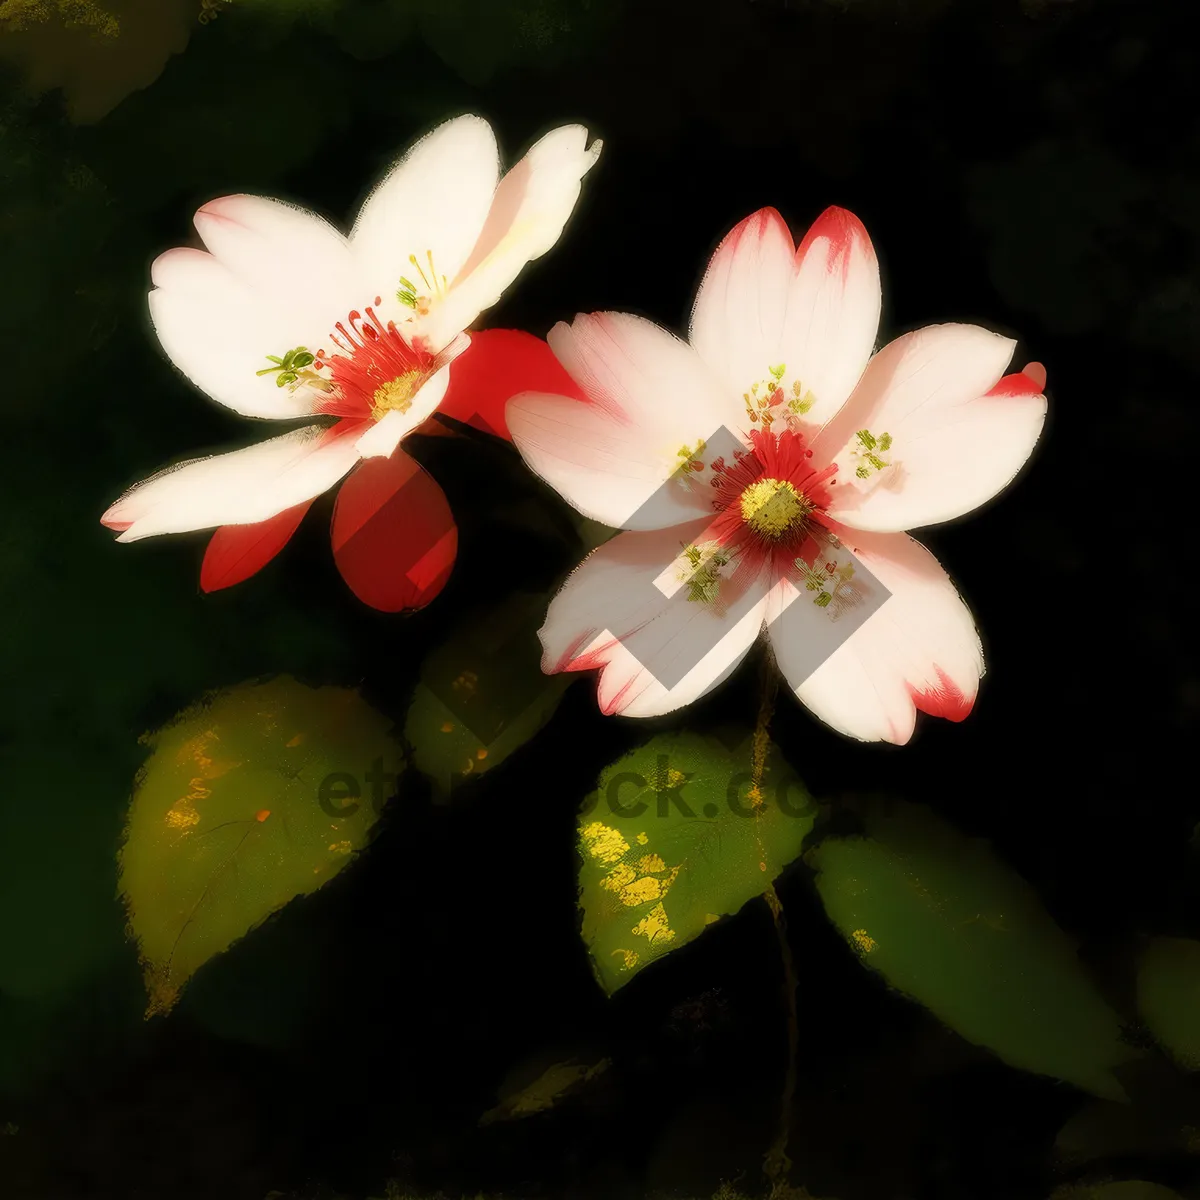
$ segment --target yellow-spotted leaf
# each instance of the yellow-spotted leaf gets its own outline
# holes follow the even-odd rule
[[[541,648],[537,633],[544,619],[548,598],[542,594],[518,593],[491,609],[473,611],[448,640],[429,654],[422,667],[421,677],[406,719],[405,738],[412,747],[414,764],[433,781],[440,792],[448,794],[503,762],[547,725],[574,675],[544,675],[541,669]]]
[[[597,789],[585,801],[578,822],[582,928],[598,981],[611,995],[643,968],[698,936],[710,925],[762,894],[787,864],[797,857],[817,811],[806,789],[773,745],[769,747],[757,796],[752,794],[752,748],[749,740],[733,752],[719,739],[684,733],[657,737],[604,770]]]
[[[809,857],[827,913],[867,967],[877,971],[896,989],[919,1002],[972,1043],[988,1048],[1010,1065],[1066,1081],[1104,1098],[1122,1099],[1125,1095],[1112,1070],[1135,1055],[1122,1041],[1118,1017],[1093,988],[1079,961],[1073,944],[1044,911],[1034,891],[981,841],[964,837],[920,806],[883,801],[868,805],[864,815],[867,836],[824,840]]]
[[[1137,1005],[1143,1020],[1150,1031],[1181,1067],[1188,1071],[1200,1071],[1200,942],[1172,937],[1154,938],[1142,955],[1137,980]]]
[[[208,697],[147,739],[152,751],[138,777],[119,858],[121,891],[141,956],[149,1000],[147,1016],[171,1010],[186,982],[199,968],[292,899],[316,890],[344,868],[364,845],[402,767],[388,721],[351,689],[307,687],[286,676],[268,682],[247,684]]]

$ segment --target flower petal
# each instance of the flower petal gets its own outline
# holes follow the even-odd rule
[[[900,337],[876,355],[846,408],[820,436],[817,455],[840,446],[835,459],[846,468],[859,430],[891,435],[890,449],[879,457],[889,466],[860,481],[852,469],[840,470],[829,513],[834,518],[858,529],[897,531],[941,523],[973,510],[1003,490],[1027,460],[1042,430],[1047,402],[1035,381],[1019,373],[997,385],[1016,343],[978,327],[943,324]]]
[[[788,625],[772,622],[773,609],[767,615],[777,662],[799,699],[820,719],[843,734],[864,741],[882,740],[904,745],[913,735],[916,710],[958,721],[970,713],[984,669],[982,649],[971,614],[941,566],[929,551],[906,535],[867,533],[841,528],[835,532],[892,595],[811,674],[797,664],[807,656],[796,639],[777,636]]]
[[[511,436],[526,465],[586,517],[614,528],[663,529],[695,518],[711,509],[711,499],[698,488],[687,488],[680,482],[667,482],[674,465],[666,440],[650,438],[639,426],[597,404],[557,395],[522,394],[510,400],[505,412]]]
[[[446,392],[451,374],[451,365],[447,363],[434,373],[412,398],[411,407],[405,411],[393,410],[371,425],[358,440],[358,449],[364,458],[379,457],[389,457],[404,437],[426,421],[439,406]]]
[[[360,600],[386,613],[422,609],[442,590],[450,575],[457,552],[457,529],[444,493],[436,482],[403,449],[396,449],[390,457],[365,459],[340,488],[333,513],[331,535],[335,561],[345,582]]]
[[[623,415],[650,436],[663,436],[675,443],[709,437],[724,424],[729,414],[728,401],[717,378],[689,345],[647,319],[624,313],[579,314],[571,325],[560,321],[548,334],[547,341],[557,358],[589,399],[611,412]]]
[[[190,248],[176,248],[161,255],[152,265],[152,281],[156,286],[147,297],[153,326],[162,346],[177,368],[211,398],[246,416],[280,419],[311,415],[319,397],[305,388],[278,387],[276,373],[261,375],[255,373],[272,366],[266,355],[280,356],[299,346],[315,347],[298,326],[270,306],[210,254]]]
[[[838,207],[825,210],[796,249],[787,226],[775,208],[764,208],[742,221],[721,243],[711,261],[696,298],[691,325],[691,342],[726,383],[735,419],[744,420],[740,397],[755,383],[769,383],[771,368],[782,369],[777,378],[787,395],[810,401],[802,422],[819,427],[837,412],[859,379],[871,355],[878,327],[881,302],[878,262],[866,230],[854,215]]]
[[[448,295],[431,313],[422,331],[437,347],[456,332],[467,329],[481,312],[494,305],[527,264],[547,253],[558,240],[580,196],[582,178],[597,161],[603,144],[598,139],[587,147],[588,130],[579,124],[557,128],[541,138],[499,182],[484,227],[468,258],[452,281]]]
[[[764,208],[741,221],[720,243],[711,260],[697,294],[691,318],[690,342],[725,385],[731,421],[745,422],[745,408],[739,397],[754,383],[767,378],[769,368],[780,360],[794,268],[794,244],[786,223],[774,208]]]
[[[229,525],[218,528],[209,542],[201,568],[200,586],[204,592],[211,592],[232,586],[252,576],[276,556],[292,537],[311,505],[311,501],[307,501],[262,522],[249,525]]]
[[[351,423],[345,422],[346,429],[308,426],[231,453],[193,460],[168,469],[129,490],[100,518],[103,524],[122,531],[117,540],[125,543],[151,536],[232,525],[257,524],[322,493],[345,475],[359,458]]]
[[[836,414],[859,381],[875,347],[881,308],[881,290],[877,257],[866,230],[858,218],[845,209],[830,207],[813,223],[797,249],[780,356],[786,362],[788,382],[799,381],[802,393],[810,391],[814,403],[804,416],[804,423],[820,426]]]
[[[471,348],[456,360],[445,397],[438,409],[438,413],[499,437],[511,440],[504,409],[511,398],[525,392],[549,393],[585,402],[585,398],[545,341],[525,332],[503,329],[490,329],[471,333]]]
[[[351,248],[373,293],[382,296],[380,315],[384,320],[410,318],[413,312],[395,300],[402,276],[412,281],[418,294],[434,295],[442,279],[455,280],[484,229],[499,180],[499,157],[493,130],[481,117],[468,115],[446,122],[418,141],[390,171],[364,202],[350,236]],[[430,349],[439,350],[464,324]]]
[[[365,281],[343,235],[316,214],[281,201],[252,195],[231,195],[208,202],[195,214],[194,223],[208,249],[231,273],[254,292],[260,303],[286,319],[295,332],[296,342],[280,348],[264,348],[262,352],[278,354],[304,342],[311,350],[325,343],[336,321],[345,319],[350,310],[371,303]]]
[[[620,534],[593,552],[571,575],[550,606],[540,634],[544,650],[543,670],[550,673],[601,668],[597,697],[603,712],[636,717],[653,716],[676,710],[709,692],[732,673],[761,631],[766,600],[766,583],[759,577],[722,584],[725,612],[718,612],[711,604],[689,600],[685,585],[668,598],[658,584],[682,547],[703,535],[708,523],[703,520],[671,529]]]
[[[583,404],[547,395],[521,395],[510,401],[505,414],[513,439],[528,465],[583,514],[608,525],[639,529],[665,528],[710,510],[711,497],[701,489],[668,482],[680,470],[680,451],[701,442],[741,444],[727,428],[719,383],[697,354],[685,343],[645,319],[624,313],[578,315],[571,326],[561,323],[551,330],[547,342],[590,402]]]

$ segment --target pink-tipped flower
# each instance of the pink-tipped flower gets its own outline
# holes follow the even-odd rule
[[[728,676],[765,627],[780,668],[800,701],[830,726],[859,740],[909,741],[917,710],[959,721],[971,710],[985,665],[972,616],[935,557],[903,531],[944,522],[976,509],[1005,488],[1028,458],[1044,425],[1046,373],[1039,363],[1005,376],[1016,343],[977,326],[944,323],[901,336],[873,355],[882,303],[877,258],[863,225],[845,209],[829,208],[797,246],[778,212],[764,208],[739,224],[716,250],[695,302],[688,344],[635,315],[593,314],[552,329],[548,342],[587,400],[543,393],[515,396],[506,409],[512,437],[528,465],[586,517],[624,530],[585,559],[552,602],[541,632],[547,672],[599,668],[599,703],[605,712],[647,717],[694,702]],[[855,569],[882,601],[840,627],[849,633],[820,648],[821,626],[855,603]],[[723,430],[733,449],[711,442]],[[674,654],[675,676],[659,669]]]
[[[544,136],[502,179],[495,135],[483,119],[469,115],[445,123],[415,144],[368,196],[348,237],[311,212],[271,199],[238,194],[211,201],[195,214],[195,225],[208,251],[179,247],[160,256],[152,265],[149,305],[155,332],[175,365],[213,399],[248,417],[310,422],[246,449],[182,463],[128,490],[100,519],[126,542],[163,534],[215,528],[200,575],[207,592],[253,575],[287,543],[314,498],[342,480],[331,527],[335,560],[346,582],[363,601],[388,612],[422,607],[444,587],[457,553],[457,529],[441,488],[400,446],[436,410],[508,436],[495,407],[517,389],[572,386],[542,341],[513,331],[464,332],[525,267],[556,243],[580,195],[581,181],[601,151],[582,126],[563,126]]]

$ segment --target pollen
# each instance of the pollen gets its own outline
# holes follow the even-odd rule
[[[414,370],[405,373],[381,385],[373,394],[371,405],[371,414],[373,419],[378,420],[391,411],[407,412],[411,407],[413,402],[412,398],[422,373]]]
[[[740,503],[742,517],[750,528],[763,537],[777,539],[788,533],[809,514],[813,506],[791,483],[773,478],[763,478],[746,488],[741,494]]]

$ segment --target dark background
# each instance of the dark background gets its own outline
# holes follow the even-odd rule
[[[1194,738],[1200,695],[1190,620],[1200,361],[1200,130],[1191,6],[1159,0],[660,0],[235,3],[203,26],[190,6],[125,4],[116,50],[69,51],[87,31],[0,29],[0,342],[4,518],[0,526],[0,1127],[0,1196],[57,1200],[260,1200],[265,1194],[379,1196],[388,1177],[427,1191],[589,1198],[762,1187],[761,1159],[775,1132],[785,1050],[778,953],[765,905],[752,905],[605,1001],[576,932],[574,811],[600,770],[648,730],[598,716],[589,682],[573,686],[546,734],[449,806],[410,778],[368,856],[206,968],[171,1019],[145,1025],[135,949],[124,941],[114,858],[143,734],[212,688],[279,671],[353,686],[401,720],[422,654],[494,581],[550,587],[576,556],[505,509],[529,493],[551,514],[558,499],[522,479],[507,449],[442,438],[415,449],[448,491],[463,535],[456,575],[434,606],[407,620],[364,610],[333,571],[324,498],[283,555],[250,582],[210,597],[197,590],[203,535],[116,546],[97,518],[120,490],[173,459],[241,444],[258,431],[187,386],[158,350],[144,313],[150,260],[191,236],[190,214],[214,195],[254,190],[302,202],[344,226],[379,173],[418,133],[463,110],[492,120],[508,162],[549,127],[580,120],[607,145],[565,236],[486,319],[539,334],[578,311],[634,310],[681,331],[709,252],[734,222],[763,205],[777,206],[798,236],[827,204],[850,207],[869,229],[883,265],[885,337],[937,320],[973,320],[1021,338],[1014,366],[1040,359],[1049,371],[1050,420],[1034,459],[1012,490],[969,520],[922,535],[953,575],[982,628],[990,668],[974,713],[962,726],[926,720],[905,749],[847,743],[783,697],[772,732],[817,796],[883,790],[927,803],[964,831],[988,838],[1072,935],[1113,1004],[1128,1012],[1132,956],[1146,934],[1198,934]],[[867,975],[826,920],[800,863],[780,881],[800,977],[801,1053],[792,1140],[795,1182],[837,1200],[1043,1200],[1064,1177],[1052,1142],[1083,1098],[1069,1087],[1006,1068]],[[542,1118],[477,1127],[510,1071],[579,1053],[611,1056],[614,1067],[589,1093]],[[755,669],[748,663],[728,687],[667,727],[754,717]],[[1187,1155],[1137,1150],[1106,1170],[1196,1189],[1200,1172]]]

